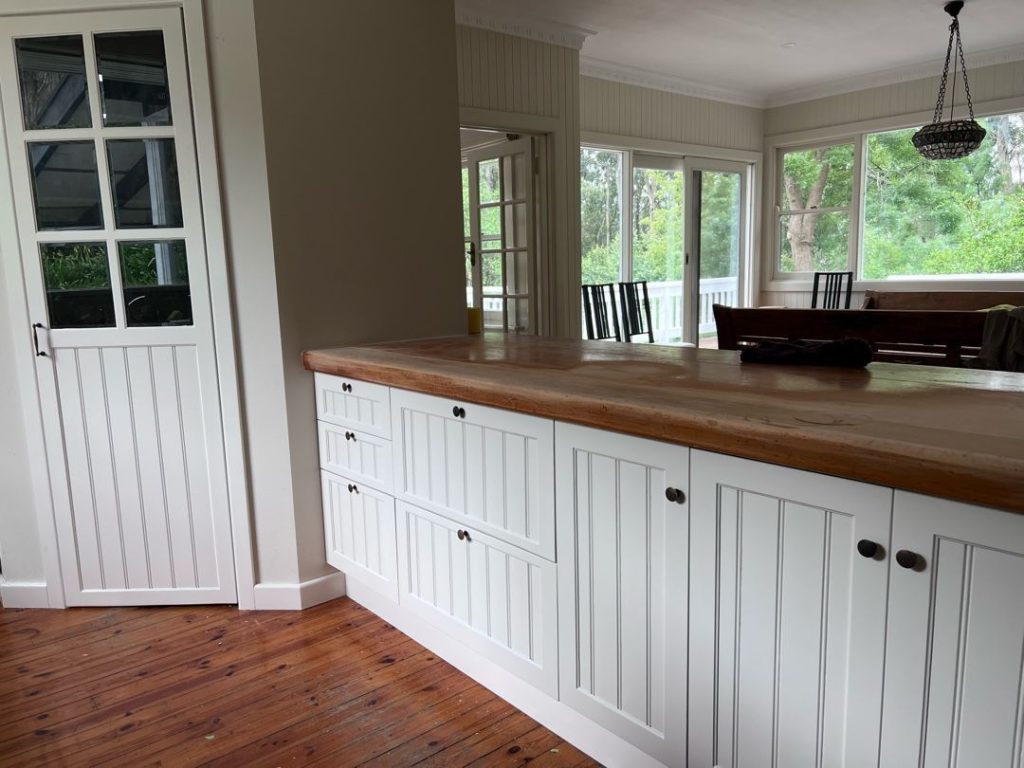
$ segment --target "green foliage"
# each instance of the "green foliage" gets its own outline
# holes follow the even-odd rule
[[[110,285],[106,249],[104,243],[60,243],[43,245],[41,249],[45,283],[48,290],[60,290],[105,287]]]

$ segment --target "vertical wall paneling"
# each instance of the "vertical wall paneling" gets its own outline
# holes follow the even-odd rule
[[[399,501],[397,505],[401,602],[406,609],[432,623],[541,690],[557,697],[557,645],[555,567],[554,563],[470,528],[465,539],[457,534],[465,529],[446,518]]]
[[[685,753],[685,727],[688,507],[666,499],[667,487],[688,491],[688,449],[681,447],[558,422],[556,428],[559,599],[560,685],[562,701],[665,763],[676,765]]]
[[[549,242],[543,250],[539,266],[541,307],[545,320],[541,326],[554,335],[580,336],[580,317],[579,170],[580,104],[579,52],[572,48],[502,34],[494,31],[459,25],[456,34],[460,107],[483,115],[490,124],[476,126],[528,132],[531,117],[548,118],[552,127],[548,136],[550,180],[547,197],[552,215],[548,217]]]
[[[877,764],[886,606],[887,562],[858,556],[855,544],[864,537],[887,549],[892,498],[888,489],[693,450],[691,498],[691,636],[689,730],[690,764],[741,768],[768,766]]]

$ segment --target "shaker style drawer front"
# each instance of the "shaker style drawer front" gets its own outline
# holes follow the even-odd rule
[[[317,417],[320,421],[364,431],[386,439],[391,439],[390,391],[386,386],[315,372],[315,382]]]
[[[555,564],[509,545],[488,535],[398,501],[401,601],[404,609],[418,615],[518,677],[553,696],[558,696]]]
[[[390,441],[371,434],[319,421],[318,425],[320,454],[320,465],[322,469],[350,478],[355,481],[373,486],[386,493],[392,493],[392,446]]]
[[[358,580],[397,602],[398,598],[398,578],[395,515],[393,498],[370,487],[326,471],[321,471],[327,562],[345,573],[347,578]]]
[[[542,418],[400,390],[392,390],[392,420],[395,426],[395,496],[551,560],[555,557],[553,481],[554,467],[553,422]]]

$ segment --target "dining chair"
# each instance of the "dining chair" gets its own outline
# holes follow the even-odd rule
[[[587,336],[588,340],[609,340],[622,341],[619,319],[615,298],[614,285],[609,283],[582,285],[584,314]]]
[[[650,304],[647,281],[619,282],[619,290],[623,328],[623,340],[627,342],[634,342],[634,336],[646,335],[648,343],[654,343],[654,338]]]
[[[845,284],[845,305],[841,308],[850,309],[853,278],[853,271],[845,271],[841,272],[814,272],[811,308],[839,309],[844,292],[844,282]],[[820,291],[820,282],[824,277],[824,288]],[[822,299],[819,307],[819,295]]]

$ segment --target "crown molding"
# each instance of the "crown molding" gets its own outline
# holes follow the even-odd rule
[[[765,99],[757,94],[746,91],[716,87],[636,67],[606,61],[581,55],[580,66],[581,75],[631,85],[688,96],[751,107],[762,108],[766,105]]]
[[[928,62],[900,67],[851,77],[820,84],[782,91],[769,95],[764,104],[768,109],[874,88],[940,76],[944,60],[936,59]],[[1024,60],[1024,44],[1015,45],[971,53],[966,56],[968,72],[984,67]]]
[[[505,18],[466,11],[456,11],[456,23],[463,25],[569,48],[580,51],[587,37],[594,35],[596,32],[576,26],[538,19],[521,19]]]

